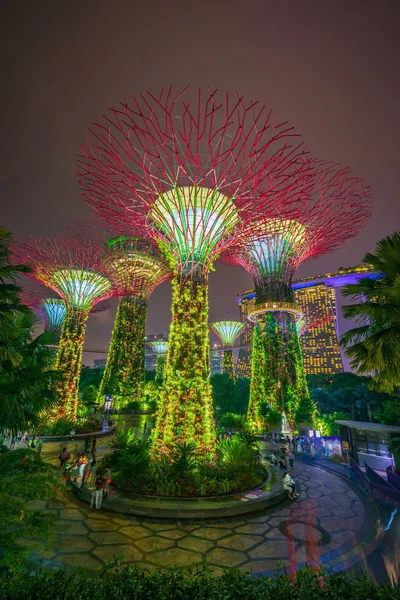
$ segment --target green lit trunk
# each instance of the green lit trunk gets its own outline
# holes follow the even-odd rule
[[[263,403],[267,403],[274,409],[285,413],[290,426],[293,427],[301,412],[301,420],[307,417],[312,418],[312,414],[306,415],[307,411],[313,413],[313,405],[310,399],[304,370],[302,354],[294,317],[286,312],[266,312],[259,317],[254,330],[254,335],[252,359],[252,376],[248,417],[249,421],[254,422],[260,418]]]
[[[235,376],[234,371],[234,364],[233,351],[231,350],[225,350],[223,354],[223,360],[222,365],[223,369],[223,373],[228,375],[233,380]]]
[[[164,355],[157,355],[156,359],[155,378],[155,382],[158,384],[162,383],[163,379],[164,370],[166,361],[166,355],[162,354]]]
[[[142,401],[145,382],[145,332],[147,309],[146,300],[140,297],[124,296],[120,302],[115,321],[105,369],[102,381],[99,388],[98,401],[103,402],[106,394],[112,394],[118,406],[122,408],[132,401]]]
[[[170,453],[176,443],[194,443],[199,455],[204,457],[213,455],[215,444],[215,437],[210,380],[208,319],[208,283],[197,272],[183,280],[176,274],[172,283],[172,320],[170,329],[167,359],[164,372],[164,383],[161,391],[154,436],[153,452],[156,456],[162,453]]]
[[[58,411],[58,416],[76,419],[79,400],[78,396],[80,375],[82,366],[82,357],[86,326],[89,312],[80,308],[71,306],[67,308],[66,316],[61,331],[59,343],[59,349],[56,358],[55,367],[63,372],[64,376],[58,385],[58,389],[60,400]]]

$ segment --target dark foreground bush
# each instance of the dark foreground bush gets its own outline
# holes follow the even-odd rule
[[[19,574],[8,580],[0,581],[0,600],[29,600],[33,599],[48,600],[111,600],[115,599],[152,600],[299,600],[400,600],[400,589],[387,586],[377,586],[366,576],[356,578],[338,574],[330,576],[322,572],[315,573],[310,569],[301,569],[293,579],[283,573],[273,578],[256,578],[233,569],[214,579],[207,569],[184,574],[176,569],[146,573],[135,567],[128,567],[122,570],[114,569],[106,569],[98,579],[89,579],[66,570],[35,575]]]

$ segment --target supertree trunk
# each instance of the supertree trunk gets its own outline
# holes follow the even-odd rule
[[[233,351],[231,350],[225,350],[223,356],[223,361],[222,365],[223,369],[223,373],[228,375],[232,380],[235,378],[234,370],[234,366]]]
[[[306,381],[301,349],[294,316],[286,312],[267,312],[259,316],[254,330],[252,364],[252,377],[248,415],[249,421],[254,422],[261,416],[261,408],[263,403],[267,403],[274,409],[285,413],[291,428],[293,429],[300,404],[306,406],[311,402]]]
[[[194,443],[199,455],[205,457],[213,455],[215,444],[215,436],[210,379],[208,323],[208,293],[207,278],[195,272],[188,276],[181,278],[179,274],[175,275],[172,284],[172,320],[170,330],[167,360],[164,372],[164,383],[161,391],[154,436],[153,454],[156,456],[171,451],[176,443]]]
[[[79,307],[72,306],[67,308],[65,319],[61,331],[58,351],[55,363],[55,367],[63,371],[65,375],[58,385],[58,389],[60,401],[58,412],[58,416],[76,419],[78,407],[78,399],[79,383],[82,364],[82,357],[86,326],[89,312]]]
[[[119,406],[124,407],[131,401],[141,401],[143,397],[145,378],[145,332],[147,309],[147,303],[143,298],[131,296],[123,296],[120,302],[115,321],[104,374],[99,388],[98,401],[102,402],[107,389],[110,388]]]
[[[166,355],[157,355],[156,359],[155,380],[156,384],[160,384],[163,382],[164,372],[166,361]]]

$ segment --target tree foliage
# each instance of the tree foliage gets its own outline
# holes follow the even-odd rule
[[[342,336],[341,342],[344,346],[346,354],[351,360],[351,366],[360,375],[373,374],[370,384],[371,389],[381,392],[392,393],[400,383],[400,354],[397,350],[400,346],[400,231],[395,231],[392,235],[380,240],[376,245],[375,253],[367,253],[364,258],[364,262],[370,264],[376,272],[383,277],[364,278],[353,284],[348,285],[343,288],[344,295],[356,300],[357,302],[343,307],[344,317],[356,320],[359,326],[348,331]]]

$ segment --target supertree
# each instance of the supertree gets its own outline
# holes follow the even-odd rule
[[[154,244],[148,241],[122,236],[118,238],[109,239],[104,259],[109,276],[120,299],[114,326],[104,374],[99,390],[99,400],[103,396],[107,384],[113,383],[117,398],[122,406],[132,400],[141,402],[145,383],[145,333],[148,299],[155,288],[171,277],[171,270],[166,260]]]
[[[87,201],[107,221],[116,225],[128,223],[159,243],[174,270],[173,285],[172,317],[164,385],[155,428],[153,450],[155,454],[169,452],[175,443],[186,442],[194,443],[199,454],[204,456],[213,454],[215,439],[209,371],[208,311],[208,273],[219,253],[229,246],[245,224],[261,215],[267,216],[279,202],[280,194],[296,187],[299,179],[306,177],[309,167],[304,151],[293,130],[286,122],[278,122],[276,115],[254,101],[246,102],[237,94],[232,98],[210,90],[192,94],[188,87],[174,95],[170,88],[155,95],[147,93],[109,109],[100,121],[95,122],[86,137],[78,158],[78,177]]]
[[[61,330],[59,345],[55,366],[64,372],[59,383],[59,404],[58,415],[76,419],[78,404],[78,392],[84,339],[87,320],[90,310],[102,300],[114,294],[112,284],[106,276],[102,258],[102,248],[92,242],[82,246],[73,236],[66,235],[52,238],[44,237],[39,238],[29,237],[17,240],[13,246],[13,257],[16,262],[21,262],[30,266],[31,272],[27,275],[51,289],[65,302],[66,314]]]
[[[234,360],[232,347],[237,339],[245,329],[245,325],[241,321],[228,320],[223,321],[214,321],[210,323],[210,329],[221,341],[224,348],[223,359],[222,364],[223,368],[223,372],[227,374],[230,378],[234,379]]]
[[[166,355],[168,348],[168,341],[157,340],[155,341],[148,342],[148,345],[153,351],[156,355],[156,369],[155,382],[160,384],[163,380],[164,371],[166,359]]]
[[[349,238],[355,236],[370,212],[370,190],[361,179],[345,168],[327,163],[317,162],[315,169],[315,177],[305,193],[286,205],[285,217],[261,218],[243,232],[241,245],[227,252],[223,260],[243,266],[253,278],[256,292],[255,310],[248,316],[254,324],[252,362],[252,375],[248,416],[250,422],[255,423],[260,415],[262,403],[266,402],[285,413],[292,428],[299,410],[303,417],[308,411],[311,420],[314,408],[311,402],[306,382],[296,323],[302,312],[295,306],[291,284],[294,272],[303,261],[320,256],[335,249]]]
[[[116,237],[114,231],[97,219],[87,222],[79,222],[72,225],[68,231],[82,245],[96,245],[102,249],[102,261],[104,270],[113,286],[113,294],[120,298],[104,373],[98,392],[98,401],[102,402],[105,394],[111,393],[120,407],[124,407],[131,401],[142,401],[145,382],[145,333],[148,299],[156,287],[171,277],[172,273],[167,261],[154,242],[127,235],[126,227],[120,229],[120,235]]]

